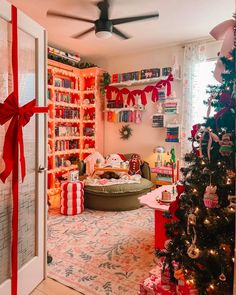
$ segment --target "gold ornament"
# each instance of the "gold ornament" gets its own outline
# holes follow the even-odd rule
[[[195,244],[193,244],[188,248],[187,252],[188,256],[193,259],[197,259],[199,257],[200,253],[200,249],[198,248],[197,247]]]

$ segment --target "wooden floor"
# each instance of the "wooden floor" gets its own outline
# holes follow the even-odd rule
[[[40,284],[30,295],[77,295],[82,293],[80,293],[75,291],[49,278],[48,278]]]

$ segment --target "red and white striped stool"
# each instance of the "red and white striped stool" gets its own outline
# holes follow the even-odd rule
[[[60,211],[61,209],[61,214],[66,215],[76,215],[82,213],[84,210],[84,183],[82,182],[66,182],[61,185],[62,192],[61,193],[61,204]]]

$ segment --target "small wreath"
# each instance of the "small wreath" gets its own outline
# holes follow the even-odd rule
[[[132,129],[129,125],[125,125],[119,130],[120,136],[120,138],[124,140],[128,140],[132,134],[133,130]]]

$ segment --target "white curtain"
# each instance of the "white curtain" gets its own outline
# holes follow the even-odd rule
[[[194,102],[193,97],[196,92],[195,88],[197,86],[195,82],[196,81],[195,76],[196,71],[194,70],[196,65],[200,62],[203,62],[206,58],[206,47],[205,43],[199,42],[194,42],[196,43],[186,44],[184,48],[184,53],[183,76],[183,96],[181,106],[181,126],[182,130],[181,139],[181,159],[183,159],[184,155],[191,150],[191,143],[187,140],[191,135],[192,124],[193,120],[193,113],[199,111],[194,108]],[[181,164],[183,165],[183,160]]]

